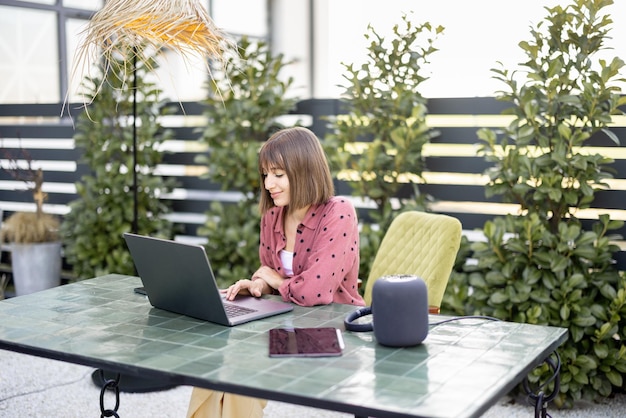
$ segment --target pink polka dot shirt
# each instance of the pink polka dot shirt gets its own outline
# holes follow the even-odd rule
[[[302,223],[297,227],[297,235],[293,255],[293,276],[285,278],[278,290],[284,300],[303,306],[310,306],[333,303],[331,302],[364,306],[364,302],[358,291],[359,245],[358,222],[355,209],[351,202],[341,197],[333,197],[327,203],[310,207]],[[287,209],[275,206],[266,212],[261,221],[260,245],[259,252],[262,265],[268,266],[287,277],[281,264],[280,253],[286,246],[286,239],[283,220]]]

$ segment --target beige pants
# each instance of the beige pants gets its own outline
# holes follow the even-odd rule
[[[263,410],[267,403],[267,400],[265,400],[238,395],[198,388],[194,387],[192,393],[187,414],[187,418],[215,418],[219,417],[228,418],[263,418]]]

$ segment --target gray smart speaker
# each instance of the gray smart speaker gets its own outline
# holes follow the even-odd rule
[[[411,275],[393,275],[380,277],[373,285],[372,294],[372,303],[371,307],[359,309],[348,316],[344,322],[347,330],[354,331],[373,331],[376,339],[381,345],[396,347],[405,347],[417,345],[423,342],[428,334],[428,304],[427,289],[425,283],[421,278]],[[353,323],[354,319],[372,313],[372,322],[364,324]]]

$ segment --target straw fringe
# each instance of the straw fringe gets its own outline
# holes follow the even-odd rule
[[[199,55],[223,64],[225,55],[229,52],[236,51],[236,47],[213,22],[204,6],[196,0],[107,0],[102,9],[94,14],[83,34],[85,40],[78,48],[72,77],[76,76],[86,68],[90,68],[99,58],[105,58],[110,63],[115,55],[136,57],[140,61],[148,62],[148,51],[152,52],[167,48],[177,51],[185,60],[191,55]],[[211,74],[208,60],[205,60],[207,71]]]
[[[87,29],[85,45],[96,45],[103,48],[103,54],[117,49],[138,48],[145,43],[159,49],[163,47],[169,47],[183,54],[194,52],[210,58],[220,58],[229,45],[221,31],[215,26],[204,7],[195,0],[108,0],[102,9],[93,16]]]

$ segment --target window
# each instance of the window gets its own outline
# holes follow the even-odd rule
[[[79,94],[79,89],[82,79],[86,74],[86,68],[75,68],[76,60],[75,52],[82,43],[84,38],[84,32],[87,26],[88,21],[79,19],[67,19],[65,28],[66,35],[67,67],[68,92],[67,99],[70,102],[82,102],[82,98]]]
[[[56,15],[48,11],[14,7],[0,6],[0,53],[3,57],[0,61],[0,103],[44,103],[60,101],[57,29],[56,28]]]
[[[96,11],[101,8],[103,4],[103,0],[63,0],[63,6],[68,7]]]
[[[75,52],[81,44],[87,24],[93,13],[101,8],[105,0],[0,0],[0,81],[0,103],[54,103],[83,100],[78,90],[83,77],[89,73],[87,68],[79,67],[76,74],[72,74],[75,68]],[[175,53],[169,52],[165,56],[157,73],[159,86],[164,90],[164,98],[175,101],[191,101],[200,100],[206,96],[205,86],[208,76],[202,58],[185,61]],[[268,33],[267,0],[200,0],[211,13],[218,27],[235,36],[244,34],[254,37],[266,37]],[[242,16],[240,10],[247,10]]]

